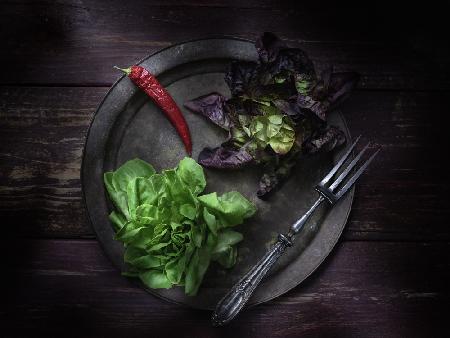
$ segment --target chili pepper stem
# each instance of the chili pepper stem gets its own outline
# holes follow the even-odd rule
[[[123,72],[127,75],[129,75],[131,72],[131,68],[125,68],[127,69],[120,68],[116,66],[113,66],[113,68],[117,69]]]

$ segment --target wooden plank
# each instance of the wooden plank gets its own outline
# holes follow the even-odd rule
[[[1,167],[0,176],[1,214],[16,233],[35,235],[76,236],[91,235],[91,231],[87,223],[81,198],[80,169],[84,138],[96,105],[100,102],[108,88],[83,89],[79,88],[2,88],[0,117],[1,121],[0,146]],[[68,224],[69,219],[72,224]]]
[[[353,135],[363,134],[364,141],[371,140],[384,149],[358,185],[352,212],[344,235],[346,239],[450,240],[450,230],[447,225],[449,216],[449,183],[445,167],[440,160],[442,149],[448,149],[449,141],[446,137],[446,124],[436,117],[446,108],[445,97],[438,93],[381,92],[357,91],[342,108]],[[84,139],[92,114],[108,88],[3,87],[0,96],[0,218],[20,235],[42,237],[76,237],[93,235],[87,221],[82,203],[79,173]]]
[[[178,6],[166,6],[160,1],[82,1],[68,0],[55,3],[51,1],[16,1],[3,3],[0,18],[3,27],[0,34],[4,48],[0,52],[0,63],[15,66],[3,68],[0,74],[0,84],[110,85],[118,76],[112,65],[129,65],[162,48],[181,41],[201,38],[213,35],[227,35],[255,39],[262,31],[273,31],[293,45],[306,49],[320,70],[332,64],[338,70],[355,70],[362,74],[361,88],[392,89],[450,89],[450,79],[421,54],[410,49],[406,43],[386,28],[374,28],[372,17],[364,9],[361,13],[352,11],[337,11],[334,7],[322,6],[298,7],[290,5],[247,5],[239,7],[235,2],[218,2],[208,6],[203,0],[191,6],[188,2]]]
[[[16,269],[11,269],[8,278],[2,279],[3,289],[9,291],[3,300],[0,315],[2,333],[17,335],[61,334],[99,336],[147,335],[152,337],[173,336],[185,331],[187,337],[235,336],[240,337],[291,337],[306,336],[335,337],[339,336],[364,337],[408,337],[445,336],[450,333],[446,320],[449,297],[450,268],[449,261],[442,254],[450,249],[450,243],[440,243],[348,242],[341,243],[323,265],[303,284],[271,302],[249,309],[227,327],[216,329],[209,325],[210,312],[198,311],[167,303],[152,296],[129,282],[114,269],[103,255],[97,241],[40,240],[17,243],[23,248],[19,257],[12,256]],[[1,247],[5,255],[10,253],[11,243],[3,242]]]
[[[348,239],[378,238],[389,239],[409,238],[419,240],[423,238],[433,239],[449,238],[447,225],[450,212],[446,206],[450,201],[449,193],[450,185],[446,167],[442,162],[443,153],[450,145],[446,130],[446,126],[449,120],[443,113],[446,109],[443,95],[439,93],[432,94],[422,93],[390,93],[380,92],[374,93],[358,92],[341,107],[353,136],[363,135],[362,145],[369,141],[375,142],[373,147],[382,146],[381,152],[357,185],[357,192],[346,234]],[[371,232],[377,233],[373,238]]]

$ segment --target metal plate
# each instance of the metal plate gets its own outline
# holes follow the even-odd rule
[[[184,148],[177,134],[164,115],[145,94],[139,91],[128,78],[122,77],[110,90],[96,112],[90,127],[84,151],[82,169],[82,183],[86,207],[93,227],[107,255],[116,267],[123,269],[123,245],[113,239],[114,233],[107,217],[112,208],[105,194],[102,177],[103,172],[114,170],[127,160],[138,157],[150,162],[157,170],[173,167],[185,156]],[[294,174],[282,188],[267,201],[261,201],[256,196],[258,181],[261,174],[261,168],[249,168],[237,171],[206,170],[207,180],[207,192],[214,191],[220,193],[238,189],[258,206],[258,213],[250,220],[236,229],[244,234],[244,241],[240,243],[238,261],[235,267],[229,270],[222,269],[213,263],[207,273],[198,295],[194,297],[185,296],[182,288],[178,287],[167,290],[147,290],[151,293],[165,299],[197,308],[211,309],[225,292],[260,258],[279,232],[285,232],[291,223],[307,209],[317,196],[313,189],[314,184],[328,171],[334,160],[330,153],[306,160],[297,166]],[[255,60],[257,56],[252,42],[230,38],[215,38],[184,43],[167,48],[143,60],[141,65],[151,70],[168,90],[181,108],[184,101],[215,91],[228,96],[229,92],[223,78],[226,67],[232,59]],[[319,210],[302,233],[297,236],[295,243],[257,290],[248,303],[252,305],[273,299],[299,284],[319,266],[335,245],[345,225],[351,207],[353,191],[331,210],[324,207]],[[227,137],[224,132],[201,117],[182,108],[192,134],[194,159],[205,146],[219,145]],[[336,112],[330,115],[330,123],[339,126],[351,139],[342,116]]]

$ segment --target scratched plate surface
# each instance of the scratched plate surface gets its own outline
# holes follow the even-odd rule
[[[103,172],[113,170],[129,159],[139,157],[149,162],[158,170],[173,167],[185,156],[184,148],[174,129],[162,113],[145,94],[139,91],[128,78],[122,77],[110,90],[98,108],[90,127],[85,147],[82,168],[82,180],[85,203],[91,223],[108,257],[119,270],[123,270],[123,245],[113,239],[114,234],[108,216],[112,208],[105,194],[102,178]],[[251,168],[235,171],[206,170],[208,186],[205,192],[216,191],[220,193],[233,190],[239,190],[257,205],[259,211],[252,219],[236,228],[244,234],[244,241],[238,245],[239,253],[237,265],[228,271],[213,263],[207,273],[198,295],[194,297],[185,296],[180,287],[167,290],[147,290],[151,293],[167,300],[198,308],[212,309],[223,294],[261,257],[280,232],[286,232],[290,224],[298,218],[307,209],[317,196],[313,189],[316,182],[328,171],[340,153],[315,156],[299,164],[289,181],[267,201],[261,201],[255,196],[261,172],[260,168]],[[218,38],[188,42],[167,48],[143,60],[141,65],[151,70],[168,90],[181,108],[184,101],[215,91],[229,96],[229,91],[223,79],[226,67],[232,59],[255,60],[257,56],[252,42],[230,38]],[[331,211],[325,206],[320,209],[301,233],[296,237],[294,246],[288,250],[254,294],[248,304],[253,305],[270,300],[286,292],[300,283],[316,269],[330,252],[337,241],[345,225],[351,206],[353,195],[353,190]],[[225,132],[204,119],[182,108],[190,128],[193,142],[193,157],[197,158],[199,152],[206,146],[217,146],[227,138]],[[335,111],[330,117],[329,122],[340,127],[350,137],[342,115]]]

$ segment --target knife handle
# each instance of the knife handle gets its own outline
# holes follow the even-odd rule
[[[256,288],[270,269],[281,256],[285,252],[286,248],[292,246],[292,234],[284,235],[279,233],[278,240],[263,257],[263,258],[246,273],[219,302],[216,307],[212,317],[212,322],[214,326],[221,326],[226,324],[234,318],[239,313],[250,298]]]

